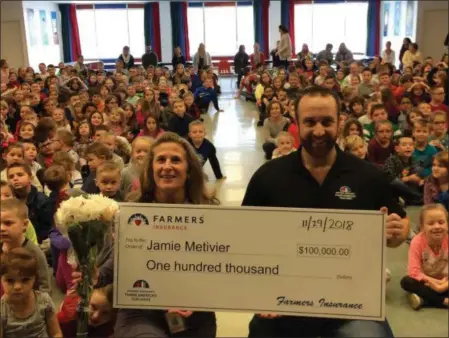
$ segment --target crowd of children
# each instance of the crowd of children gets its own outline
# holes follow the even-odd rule
[[[54,215],[62,201],[82,193],[101,194],[117,201],[125,201],[129,193],[139,190],[139,179],[152,142],[166,131],[171,131],[188,140],[203,166],[208,159],[217,179],[224,179],[214,146],[206,137],[206,128],[201,117],[212,103],[217,112],[221,112],[218,101],[217,79],[209,67],[193,74],[192,68],[178,64],[173,73],[165,68],[132,66],[126,70],[119,60],[115,72],[106,72],[101,61],[93,71],[84,67],[82,72],[61,63],[57,66],[40,64],[38,74],[31,68],[9,69],[9,81],[1,83],[1,234],[0,251],[2,255],[1,274],[1,321],[5,335],[38,336],[45,331],[51,336],[74,335],[78,299],[73,290],[72,269],[66,258],[72,243],[55,228]],[[397,72],[391,64],[381,64],[376,68],[353,62],[336,71],[325,61],[316,62],[309,57],[299,64],[291,64],[288,69],[266,68],[262,63],[244,71],[238,96],[243,95],[255,102],[260,114],[258,125],[263,127],[263,148],[267,160],[290,154],[300,146],[295,102],[304,88],[313,85],[322,86],[334,91],[341,99],[338,147],[377,166],[387,174],[397,196],[407,204],[426,204],[420,215],[420,233],[411,241],[409,273],[402,281],[401,286],[409,292],[413,307],[417,309],[424,304],[448,306],[447,260],[448,156],[448,64],[427,58],[422,67],[415,67],[412,74]],[[93,292],[91,301],[90,322],[93,332],[101,326],[109,334],[115,315],[111,305],[111,286],[106,286]],[[53,269],[57,287],[67,294],[58,315],[50,296],[48,261]]]
[[[115,72],[106,72],[100,62],[97,70],[88,70],[84,66],[82,72],[71,66],[59,65],[59,73],[53,65],[40,64],[38,74],[31,68],[9,69],[9,80],[1,83],[1,191],[2,201],[1,252],[12,265],[2,270],[2,291],[7,295],[2,300],[2,322],[6,320],[5,335],[33,336],[46,329],[51,336],[59,336],[55,310],[49,297],[43,293],[49,291],[48,261],[52,267],[57,287],[63,292],[73,292],[72,269],[67,260],[71,242],[55,228],[54,215],[62,201],[82,193],[99,193],[118,201],[124,201],[129,193],[139,190],[139,177],[152,142],[166,131],[173,132],[188,140],[203,165],[209,160],[217,179],[224,179],[214,146],[206,137],[206,129],[201,115],[207,112],[210,102],[219,113],[216,76],[209,69],[202,69],[196,74],[192,74],[192,68],[179,64],[173,74],[166,69],[151,66],[145,70],[141,67],[123,68],[119,61]],[[76,315],[74,310],[77,300],[67,297],[57,318],[63,330],[76,331]],[[34,307],[38,310],[39,318],[30,318],[42,323],[39,327],[20,329],[21,315]],[[16,291],[8,288],[18,277],[27,280],[23,285],[22,304],[27,299],[29,307],[23,308],[15,304]],[[91,302],[96,300],[99,308],[106,308],[112,313],[110,302],[112,290],[103,287],[101,294],[94,293]],[[91,315],[94,327],[110,321],[110,316],[104,316],[99,309],[99,317],[107,317],[106,322]],[[29,257],[23,252],[14,250],[21,247],[30,250],[36,258]],[[19,277],[22,272],[17,266],[21,262],[25,265],[24,277]],[[33,291],[34,280],[38,281],[38,289]],[[12,310],[16,316],[3,317]],[[3,67],[7,66],[6,61],[2,62]]]

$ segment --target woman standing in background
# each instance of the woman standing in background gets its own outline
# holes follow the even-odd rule
[[[403,63],[402,60],[404,55],[407,50],[408,52],[409,46],[412,42],[411,42],[410,38],[404,38],[403,42],[399,55],[400,68],[402,71],[403,67]]]
[[[174,49],[174,54],[172,59],[172,63],[173,69],[177,69],[176,68],[178,64],[182,64],[184,67],[186,62],[184,55],[183,57],[181,49],[179,46]]]
[[[210,54],[205,50],[205,46],[204,43],[201,43],[198,48],[198,50],[193,59],[193,64],[194,72],[196,73],[200,70],[207,66],[211,66],[212,64]]]
[[[384,63],[389,63],[393,65],[395,64],[395,51],[391,49],[391,41],[387,41],[386,44],[386,48],[382,53],[383,64]]]
[[[278,55],[280,60],[280,66],[282,66],[286,69],[288,68],[288,64],[290,59],[291,59],[292,53],[292,46],[290,37],[288,29],[285,26],[281,25],[279,27],[280,37],[280,41],[276,55]]]
[[[237,83],[237,87],[240,87],[240,83],[243,76],[244,69],[249,65],[249,57],[245,50],[245,46],[244,45],[240,45],[238,53],[235,55],[234,60],[234,70],[238,77]]]

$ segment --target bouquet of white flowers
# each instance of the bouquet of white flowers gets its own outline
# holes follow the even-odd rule
[[[115,213],[118,211],[118,204],[112,199],[99,195],[91,195],[85,194],[80,196],[71,198],[61,203],[60,207],[56,213],[56,223],[59,231],[70,239],[82,277],[81,281],[78,286],[77,292],[81,299],[78,309],[77,337],[82,337],[87,338],[88,324],[88,307],[92,286],[92,276],[95,270],[95,266],[97,255],[103,247],[104,243],[104,237],[109,230],[113,222]]]

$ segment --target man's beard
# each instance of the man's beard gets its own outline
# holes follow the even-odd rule
[[[322,158],[328,155],[331,150],[335,147],[336,140],[337,138],[327,133],[317,140],[311,133],[304,138],[300,138],[300,143],[311,156],[315,158]]]

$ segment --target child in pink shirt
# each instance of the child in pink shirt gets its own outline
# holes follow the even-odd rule
[[[408,275],[401,280],[401,285],[404,290],[410,293],[409,300],[413,309],[417,310],[425,304],[437,307],[448,307],[448,213],[444,206],[440,204],[429,204],[422,208],[420,214],[420,233],[412,239],[409,250],[408,267]]]

